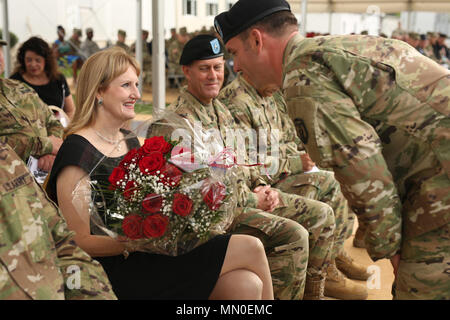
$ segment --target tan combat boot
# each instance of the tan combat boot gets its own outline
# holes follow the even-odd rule
[[[365,230],[360,226],[358,226],[358,228],[355,234],[353,241],[353,246],[357,248],[365,248],[365,244],[364,240]]]
[[[303,300],[325,300],[324,294],[325,278],[321,276],[316,275],[316,276],[307,277],[305,285],[305,289],[304,293]]]
[[[324,293],[326,296],[335,298],[343,300],[364,300],[367,298],[368,294],[367,288],[363,285],[361,285],[351,280],[346,277],[337,269],[334,260],[327,269],[327,277],[325,283],[325,288]]]
[[[371,276],[367,271],[367,267],[355,262],[344,250],[335,258],[336,267],[344,274],[350,279],[359,280],[366,280]]]

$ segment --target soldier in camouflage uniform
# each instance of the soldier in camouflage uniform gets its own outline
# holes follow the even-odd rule
[[[117,36],[118,38],[117,43],[116,41],[115,45],[120,47],[124,49],[127,53],[131,53],[131,50],[129,46],[125,43],[126,35],[126,31],[119,29],[118,32]]]
[[[150,33],[146,30],[142,30],[142,54],[143,64],[142,68],[143,74],[143,82],[146,84],[151,85],[152,81],[152,56],[149,49],[149,44],[147,41],[149,34]],[[134,42],[131,46],[131,52],[136,55],[136,42]]]
[[[165,40],[165,49],[167,52],[167,50],[172,42],[175,41],[176,41],[177,35],[176,28],[171,28],[170,30],[171,36],[170,38]]]
[[[86,59],[88,58],[95,53],[100,50],[100,49],[98,45],[95,41],[93,41],[94,32],[92,28],[88,28],[85,30],[86,34],[86,38],[84,42],[82,43],[80,48],[84,55]]]
[[[0,266],[0,300],[9,299],[19,300],[40,299],[46,300],[83,299],[116,299],[106,274],[100,264],[75,245],[73,232],[70,232],[57,206],[49,200],[44,191],[31,175],[23,162],[8,144],[0,141]]]
[[[247,167],[242,166],[238,175],[238,205],[240,213],[231,227],[230,232],[249,234],[259,237],[264,243],[270,264],[274,288],[274,294],[277,299],[301,299],[305,288],[305,298],[323,298],[323,287],[325,279],[325,270],[329,263],[334,235],[334,217],[331,207],[320,202],[284,193],[278,190],[272,190],[280,201],[277,207],[267,208],[262,206],[258,191],[251,191],[249,187],[250,173]],[[223,82],[223,51],[217,38],[207,35],[201,35],[188,42],[180,59],[188,82],[188,87],[182,89],[177,101],[167,108],[187,119],[194,127],[196,122],[200,122],[203,130],[215,130],[222,138],[224,145],[229,143],[228,138],[235,128],[234,119],[225,106],[215,99]],[[218,48],[216,54],[210,53],[214,43]],[[158,131],[152,128],[151,135],[157,135]],[[192,63],[200,61],[199,66],[192,67]],[[267,186],[254,190],[270,190]],[[209,86],[216,83],[215,92]],[[200,63],[208,59],[207,66]],[[199,52],[206,44],[205,52]],[[308,256],[308,237],[309,239],[309,259]]]
[[[343,192],[352,208],[366,228],[365,241],[366,249],[373,260],[390,258],[396,275],[393,292],[396,299],[450,299],[450,274],[447,269],[450,262],[450,143],[450,72],[422,55],[405,43],[396,40],[367,36],[347,36],[304,38],[298,34],[298,25],[287,2],[282,0],[265,0],[260,2],[258,10],[250,12],[251,17],[241,17],[249,22],[243,24],[239,14],[248,10],[251,1],[239,0],[230,11],[217,16],[215,23],[228,49],[234,55],[236,71],[243,71],[258,88],[264,88],[265,94],[282,86],[289,113],[311,158],[321,167],[332,167]],[[276,19],[278,27],[269,27]]]
[[[23,161],[27,162],[29,157],[32,156],[39,159],[39,165],[51,167],[61,144],[64,129],[59,121],[54,117],[53,113],[46,104],[42,101],[34,90],[23,82],[9,79],[0,79],[0,141],[10,145]],[[0,73],[3,72],[3,59],[2,48],[0,44]]]
[[[184,46],[188,40],[188,36],[187,31],[185,27],[180,29],[180,33],[176,35],[176,40],[171,42],[168,48],[168,75],[169,79],[175,79],[179,85],[179,78],[183,76],[183,72],[179,63],[181,55],[183,51]],[[175,82],[170,84],[171,86],[175,86]]]
[[[237,128],[244,132],[253,129],[259,142],[259,149],[265,150],[266,156],[265,163],[266,167],[272,167],[272,162],[279,163],[273,167],[279,169],[267,176],[261,168],[251,166],[252,181],[256,181],[256,185],[270,185],[285,192],[295,194],[326,203],[331,206],[335,214],[336,227],[335,232],[335,240],[330,265],[327,271],[327,279],[325,285],[325,295],[341,299],[363,299],[367,298],[368,293],[365,287],[347,278],[337,269],[336,264],[352,279],[365,280],[370,276],[367,272],[367,268],[354,262],[344,251],[344,242],[351,235],[354,220],[349,218],[348,204],[340,189],[339,183],[335,180],[333,172],[323,171],[304,173],[301,154],[298,148],[301,142],[296,133],[292,120],[288,117],[285,102],[279,91],[268,97],[262,97],[241,73],[236,79],[222,90],[218,98],[228,109],[235,119]],[[252,145],[248,143],[245,151],[249,154],[258,150],[251,150]],[[276,150],[272,150],[272,136],[276,142]],[[261,135],[268,137],[261,140]]]
[[[72,68],[73,80],[75,84],[77,82],[77,78],[78,72],[81,68],[83,64],[84,60],[88,57],[85,57],[81,49],[81,42],[80,37],[82,36],[82,32],[81,29],[75,28],[74,27],[72,36],[69,38],[68,42],[71,48],[70,55],[74,56],[74,59],[72,61]]]
[[[428,44],[425,48],[424,50],[427,57],[431,58],[433,61],[438,62],[439,62],[438,58],[436,57],[435,48],[437,41],[438,37],[438,33],[434,32],[428,32],[427,35],[428,40]]]

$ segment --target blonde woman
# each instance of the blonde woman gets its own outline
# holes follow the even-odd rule
[[[70,229],[76,232],[75,240],[78,245],[102,264],[119,299],[273,299],[273,291],[268,263],[262,243],[255,237],[243,235],[224,235],[218,236],[187,254],[175,257],[133,251],[128,244],[109,237],[92,234],[87,200],[84,204],[72,202],[72,192],[81,180],[86,186],[89,178],[96,179],[98,183],[107,183],[108,177],[114,168],[131,148],[140,147],[137,139],[123,139],[129,133],[122,128],[125,122],[135,117],[134,104],[140,97],[137,80],[140,70],[136,61],[120,48],[114,47],[107,50],[96,53],[87,60],[81,70],[76,94],[77,98],[77,106],[73,120],[66,131],[66,138],[56,158],[47,188],[48,194],[60,207]]]

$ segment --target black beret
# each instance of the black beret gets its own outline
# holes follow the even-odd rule
[[[209,35],[205,34],[201,34],[193,38],[186,43],[183,49],[180,59],[180,65],[188,65],[192,62],[196,60],[206,60],[216,58],[224,55],[223,47],[220,42],[216,37]]]
[[[223,12],[215,17],[214,24],[217,31],[225,43],[226,43],[233,37],[245,30],[249,27],[267,16],[280,11],[290,11],[290,6],[288,2],[284,0],[240,0],[234,4],[229,11]]]

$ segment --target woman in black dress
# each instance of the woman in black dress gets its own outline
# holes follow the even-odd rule
[[[65,77],[58,70],[55,58],[51,49],[47,42],[38,37],[32,37],[24,42],[19,49],[17,55],[16,68],[10,78],[21,81],[32,87],[43,101],[49,106],[53,105],[64,110],[68,117],[72,120],[75,109],[71,93]]]
[[[99,183],[106,182],[112,170],[130,149],[140,145],[137,139],[124,139],[128,132],[122,129],[125,122],[135,117],[134,104],[140,96],[137,86],[139,68],[136,61],[119,48],[112,48],[92,55],[85,63],[80,73],[77,91],[77,106],[73,121],[67,129],[66,138],[57,156],[47,187],[48,195],[58,203],[70,229],[76,232],[75,240],[78,245],[102,264],[119,299],[273,299],[273,291],[268,263],[262,243],[255,237],[244,235],[220,235],[186,254],[176,257],[132,251],[130,243],[116,240],[110,237],[91,234],[89,211],[90,196],[86,201],[72,200],[72,192],[76,187],[91,191],[89,181],[95,179]]]

